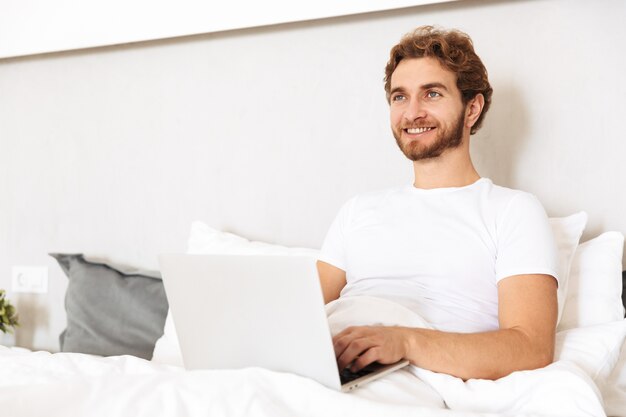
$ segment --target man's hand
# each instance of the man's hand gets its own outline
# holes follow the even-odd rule
[[[336,355],[338,361],[339,369],[344,369],[351,364],[350,371],[357,372],[374,361],[383,364],[392,364],[407,357],[409,350],[409,337],[410,329],[399,327],[365,326],[347,328],[332,338]]]

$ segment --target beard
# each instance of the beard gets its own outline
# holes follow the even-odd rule
[[[458,147],[462,142],[465,111],[462,111],[460,115],[450,127],[449,129],[443,128],[439,125],[435,125],[437,133],[435,140],[429,145],[422,144],[419,139],[407,142],[403,142],[401,138],[404,129],[392,129],[396,142],[400,149],[409,160],[416,161],[439,157],[446,150]],[[426,126],[433,126],[431,123]],[[420,126],[410,126],[413,127],[422,127]]]

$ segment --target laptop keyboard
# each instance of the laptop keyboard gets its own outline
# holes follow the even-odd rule
[[[342,385],[350,382],[356,379],[374,372],[381,368],[383,366],[376,362],[369,365],[357,372],[352,372],[350,369],[346,368],[340,371],[340,380]]]

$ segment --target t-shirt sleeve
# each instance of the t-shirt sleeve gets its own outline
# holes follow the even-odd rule
[[[527,193],[519,193],[511,199],[498,224],[498,249],[495,267],[497,281],[510,276],[525,274],[545,274],[553,276],[558,281],[558,253],[549,220],[543,207],[536,197]]]
[[[323,243],[318,259],[332,265],[345,271],[347,267],[346,252],[346,242],[350,219],[351,209],[354,199],[347,202],[342,206],[330,227]]]

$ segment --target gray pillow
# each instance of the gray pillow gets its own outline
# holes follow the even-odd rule
[[[65,352],[77,352],[107,356],[128,354],[151,360],[156,341],[163,333],[168,304],[160,275],[150,276],[140,273],[126,273],[110,265],[86,260],[82,254],[65,254],[51,253],[68,277],[69,281],[65,299],[65,306],[67,314],[67,327],[60,335],[60,351]]]

